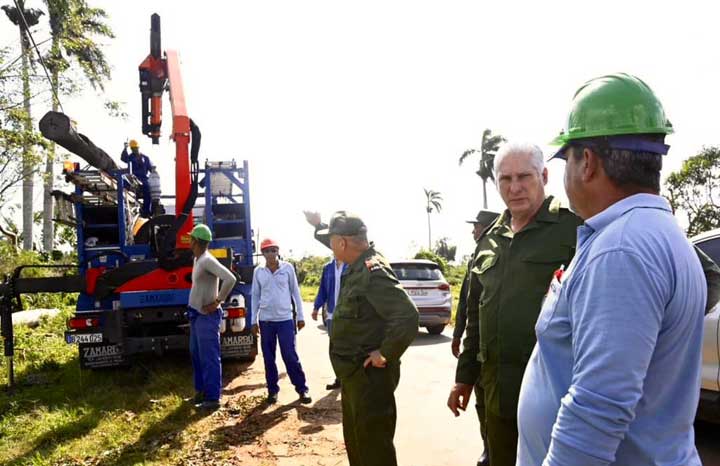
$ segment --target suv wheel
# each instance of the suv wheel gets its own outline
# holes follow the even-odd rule
[[[427,326],[426,328],[429,334],[434,335],[436,335],[441,334],[445,327],[445,325],[434,325],[432,326]]]

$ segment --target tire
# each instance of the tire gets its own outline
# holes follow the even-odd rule
[[[433,335],[437,335],[442,333],[446,325],[443,324],[439,325],[427,326],[426,328],[429,334]]]

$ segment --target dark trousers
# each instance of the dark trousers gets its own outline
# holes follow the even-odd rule
[[[187,314],[190,321],[190,350],[192,362],[194,385],[196,392],[202,392],[205,400],[216,401],[220,399],[222,380],[221,351],[220,342],[220,325],[222,312],[220,309],[210,314],[204,315],[190,307]]]
[[[517,422],[516,418],[507,418],[498,416],[486,409],[486,420],[490,459],[491,466],[515,466],[517,453],[518,433]]]
[[[141,209],[141,216],[146,218],[150,218],[151,214],[151,210],[152,202],[150,189],[147,178],[141,180],[141,185],[142,199],[143,201]]]
[[[489,449],[487,435],[487,423],[486,418],[484,396],[485,396],[484,391],[479,380],[474,386],[474,390],[476,402],[475,406],[479,422],[480,432],[485,452],[489,452]]]
[[[400,379],[400,368],[399,362],[390,364],[385,368],[361,368],[348,377],[341,377],[342,389],[343,432],[350,466],[397,466],[396,454],[393,442],[396,424],[396,409],[394,393]]]
[[[278,371],[276,363],[276,347],[279,342],[281,356],[285,365],[287,373],[298,394],[307,392],[306,378],[296,350],[296,343],[295,324],[293,320],[276,322],[266,321],[259,321],[260,333],[260,339],[263,356],[268,393],[275,394],[279,392],[278,378]]]

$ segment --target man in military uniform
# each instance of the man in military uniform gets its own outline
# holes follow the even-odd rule
[[[385,258],[375,251],[373,244],[368,242],[366,226],[360,218],[343,210],[334,214],[328,227],[322,223],[319,214],[306,212],[307,221],[316,228],[315,237],[333,250],[335,257],[348,265],[341,279],[340,295],[334,312],[330,343],[330,357],[333,368],[342,386],[343,433],[350,466],[397,466],[397,461],[393,441],[396,422],[396,409],[394,393],[400,379],[400,358],[418,333],[418,310],[401,286]]]
[[[468,263],[468,267],[462,283],[456,312],[455,325],[451,347],[452,354],[457,358],[460,353],[460,342],[467,326],[478,326],[477,308],[468,313],[467,306],[467,291],[470,274],[474,261],[474,256]],[[487,466],[489,463],[489,457],[487,445],[487,440],[485,416],[484,393],[478,378],[478,382],[474,386],[475,399],[476,401],[475,406],[479,422],[481,436],[484,447],[483,452],[477,463],[477,466]],[[479,240],[484,230],[490,226],[499,216],[496,212],[485,210],[481,210],[473,220],[466,222],[473,225],[472,235],[476,244]]]
[[[468,285],[467,307],[469,320],[464,348],[459,357],[455,383],[448,400],[448,406],[455,415],[466,409],[473,387],[479,380],[484,391],[488,446],[491,466],[513,466],[515,462],[518,436],[517,419],[518,396],[525,367],[535,343],[534,327],[553,272],[569,264],[575,252],[576,229],[581,221],[551,196],[545,197],[544,187],[548,180],[541,150],[533,144],[508,143],[501,148],[495,159],[495,171],[499,191],[507,209],[478,242]],[[470,325],[475,309],[478,313],[478,325]]]

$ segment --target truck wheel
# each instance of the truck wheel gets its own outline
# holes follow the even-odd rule
[[[445,325],[434,325],[432,326],[427,326],[426,328],[429,334],[433,335],[437,335],[442,333],[445,327]]]

